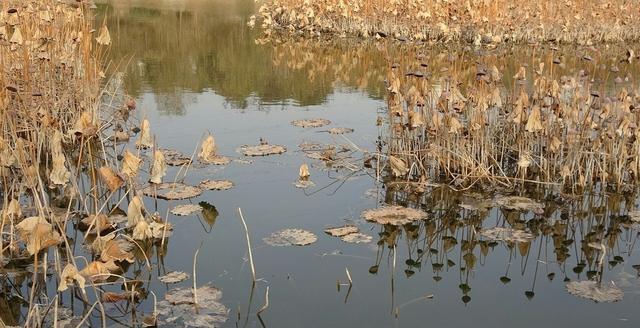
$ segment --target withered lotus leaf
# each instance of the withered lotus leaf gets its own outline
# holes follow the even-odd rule
[[[370,222],[373,222],[381,224],[386,224],[399,226],[417,221],[426,219],[428,216],[426,212],[417,209],[399,206],[387,206],[381,208],[365,210],[361,214],[364,219]]]
[[[122,168],[122,174],[127,177],[131,178],[135,177],[138,173],[142,160],[128,150],[125,150],[123,157]]]
[[[62,240],[60,235],[53,227],[53,226],[42,217],[38,216],[34,216],[25,219],[16,225],[21,238],[27,245],[27,250],[31,256],[51,246],[59,244]]]
[[[99,168],[99,174],[102,181],[107,187],[111,192],[114,192],[123,186],[125,180],[115,172],[112,168],[105,166]]]
[[[80,274],[80,273],[74,265],[70,263],[68,263],[63,270],[60,277],[60,283],[58,287],[58,291],[64,291],[68,289],[69,284],[76,283],[80,288],[85,289],[85,277]]]
[[[162,151],[156,150],[154,153],[154,158],[153,163],[151,169],[151,176],[149,181],[152,183],[158,184],[162,183],[162,179],[166,174],[166,165],[165,158]]]

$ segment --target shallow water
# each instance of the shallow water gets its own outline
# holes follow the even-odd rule
[[[225,167],[192,168],[185,182],[196,184],[203,179],[230,179],[236,184],[230,191],[208,191],[192,202],[205,201],[215,206],[220,214],[214,224],[201,218],[168,216],[174,227],[164,258],[151,257],[154,273],[148,288],[162,298],[167,287],[155,278],[168,270],[191,271],[194,252],[201,246],[197,268],[198,284],[210,282],[223,290],[223,303],[232,310],[225,326],[261,327],[256,312],[263,304],[265,291],[269,285],[269,308],[261,314],[265,327],[407,327],[420,326],[537,327],[541,326],[634,327],[640,319],[637,308],[640,297],[640,281],[638,277],[637,227],[621,224],[615,215],[634,205],[634,199],[589,197],[554,210],[550,201],[542,217],[494,209],[485,214],[460,209],[461,196],[437,189],[420,196],[386,190],[367,172],[329,171],[320,162],[305,157],[297,146],[304,141],[349,144],[374,152],[380,132],[374,122],[384,111],[384,75],[386,62],[374,45],[357,46],[344,42],[334,45],[302,42],[290,45],[256,44],[259,32],[245,26],[256,5],[252,0],[226,1],[174,1],[116,0],[99,2],[99,20],[106,15],[113,42],[109,55],[115,66],[126,67],[125,90],[138,100],[138,115],[149,119],[159,145],[191,154],[206,132],[213,132],[222,155],[241,157],[235,149],[244,144],[255,144],[261,139],[288,147],[286,154],[250,159],[252,163],[234,162]],[[564,279],[585,280],[587,271],[597,271],[595,255],[580,243],[585,235],[590,232],[612,236],[613,245],[604,262],[603,282],[614,281],[625,293],[623,301],[602,305],[567,294]],[[528,220],[527,227],[548,227],[528,246],[480,243],[468,224],[479,219],[485,227]],[[424,207],[435,219],[398,229],[363,222],[359,213],[387,202]],[[261,240],[272,232],[292,227],[313,231],[319,238],[314,245],[301,247],[270,247]],[[374,243],[353,246],[323,233],[324,228],[352,222],[374,237]],[[291,126],[291,120],[315,117],[330,119],[333,125],[353,128],[356,132],[343,136]],[[250,230],[258,282],[252,293],[244,233],[236,208],[241,207]],[[315,187],[304,191],[294,187],[300,163],[309,163]],[[166,214],[168,202],[159,200],[157,211]],[[336,282],[347,283],[347,267],[354,285],[338,287]],[[140,308],[148,312],[153,303],[150,296]],[[397,237],[396,256],[387,241]],[[135,264],[126,274],[132,278],[140,264]],[[190,280],[169,287],[192,285]],[[560,248],[570,257],[557,255]],[[169,207],[188,201],[171,202]],[[508,284],[499,280],[508,275]],[[155,208],[150,199],[146,207]]]

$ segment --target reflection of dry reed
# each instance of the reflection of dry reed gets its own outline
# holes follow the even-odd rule
[[[409,278],[415,274],[431,273],[436,282],[442,279],[459,279],[462,301],[466,303],[471,300],[473,280],[489,257],[501,256],[506,271],[495,281],[507,284],[514,278],[530,279],[531,288],[524,291],[527,298],[534,297],[536,279],[544,278],[543,273],[547,279],[583,280],[587,279],[606,281],[614,278],[610,271],[630,260],[639,226],[637,212],[633,211],[636,194],[621,195],[617,194],[593,195],[574,197],[554,193],[529,191],[530,195],[540,202],[545,210],[535,215],[525,210],[511,210],[497,205],[495,200],[476,193],[455,192],[445,186],[419,190],[391,183],[385,195],[385,203],[410,207],[430,209],[430,215],[426,220],[401,226],[383,225],[379,227],[378,255],[370,270],[371,274],[376,274],[381,264],[392,259],[397,249],[399,256],[404,256],[404,273]],[[481,231],[497,226],[530,233],[533,239],[514,241],[497,241],[483,235]],[[633,268],[640,270],[640,265],[634,264]]]
[[[401,1],[365,0],[327,0],[317,1],[295,0],[269,0],[261,6],[258,16],[250,21],[249,25],[254,26],[257,20],[268,33],[276,29],[291,31],[302,31],[311,37],[323,33],[331,33],[383,37],[391,35],[401,39],[406,38],[441,42],[460,41],[478,44],[491,44],[506,42],[556,41],[566,43],[588,44],[596,42],[612,42],[637,40],[640,36],[640,28],[634,23],[640,4],[632,1],[618,0],[605,2],[593,0],[575,1],[512,1],[508,0],[476,1],[434,1],[412,0]]]
[[[634,85],[619,78],[612,82],[613,77],[622,69],[631,70],[632,55],[622,62],[603,58],[594,59],[586,55],[569,70],[564,55],[552,50],[536,51],[527,61],[531,63],[507,71],[504,59],[492,56],[467,59],[449,55],[449,64],[436,71],[429,65],[429,54],[417,53],[413,60],[390,65],[387,77],[389,130],[388,151],[391,176],[418,181],[446,181],[461,187],[468,187],[478,183],[489,183],[495,186],[509,187],[518,182],[532,182],[569,188],[592,186],[598,184],[622,188],[638,184],[640,171],[640,142],[637,137],[638,117],[636,111],[640,98]],[[625,59],[624,50],[615,50],[620,52]]]

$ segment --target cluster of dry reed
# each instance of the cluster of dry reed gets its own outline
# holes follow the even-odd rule
[[[298,0],[267,0],[260,8],[258,16],[248,22],[252,27],[257,22],[270,33],[275,29],[285,29],[291,31],[301,31],[310,35],[331,34],[386,37],[388,34],[397,38],[443,42],[458,41],[480,44],[491,44],[503,42],[523,42],[554,41],[568,43],[588,44],[595,42],[612,42],[637,40],[640,36],[640,28],[634,22],[638,17],[640,6],[637,2],[621,0],[599,1],[592,0],[578,1],[532,1],[488,0],[479,1],[461,0],[452,1],[440,0],[324,0],[320,1]]]
[[[572,188],[598,185],[622,189],[634,186],[640,181],[640,140],[638,136],[640,91],[630,78],[615,77],[622,70],[630,71],[637,60],[632,49],[610,51],[622,53],[610,60],[582,55],[571,71],[564,64],[569,59],[554,47],[535,51],[529,59],[532,64],[506,71],[504,60],[499,55],[473,58],[451,55],[446,66],[435,72],[429,65],[429,55],[419,50],[402,63],[390,63],[387,77],[389,136],[387,148],[391,176],[403,180],[427,182],[448,182],[460,188],[467,188],[479,182],[507,188],[523,181]]]
[[[102,326],[106,326],[108,316],[102,302],[135,301],[140,297],[140,283],[133,284],[120,274],[131,263],[138,262],[150,269],[147,253],[151,247],[162,245],[171,228],[166,221],[146,211],[137,188],[136,177],[144,170],[140,149],[155,147],[148,120],[139,125],[128,117],[136,102],[126,99],[121,88],[121,79],[118,75],[104,84],[104,59],[111,37],[106,26],[93,30],[93,12],[80,2],[68,4],[54,0],[3,1],[0,16],[0,211],[2,239],[0,257],[3,279],[16,280],[11,296],[20,298],[26,309],[21,322],[3,322],[1,326],[19,324],[31,327],[55,326],[64,319],[80,326],[98,309]],[[156,184],[161,182],[166,170],[162,152],[155,150],[151,156],[150,180]],[[30,272],[31,282],[27,289],[19,288],[22,275],[8,272]],[[84,312],[79,316],[61,315],[73,311],[73,299],[78,299]],[[126,146],[126,141],[139,130],[140,134],[135,147]],[[70,304],[64,304],[62,292],[72,290]],[[52,274],[58,289],[53,291],[47,289]],[[155,317],[150,315],[145,323],[154,325]],[[127,213],[118,208],[128,204]],[[86,233],[78,235],[78,226]]]

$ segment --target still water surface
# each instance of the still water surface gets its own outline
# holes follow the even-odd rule
[[[461,209],[462,196],[436,188],[417,197],[385,189],[365,172],[332,171],[304,155],[297,146],[304,141],[342,144],[349,142],[374,152],[380,131],[376,124],[377,116],[384,116],[384,59],[374,45],[355,45],[348,42],[326,43],[258,44],[259,31],[249,29],[245,24],[258,7],[253,0],[221,1],[194,0],[188,1],[115,0],[98,2],[99,20],[106,19],[114,43],[109,54],[114,66],[125,70],[125,90],[138,100],[139,117],[148,116],[159,145],[190,154],[208,131],[214,134],[221,154],[240,157],[235,149],[244,144],[255,144],[261,139],[288,147],[286,154],[252,159],[252,164],[235,162],[225,167],[195,168],[185,181],[195,185],[203,179],[230,179],[236,184],[231,190],[206,192],[193,202],[205,201],[215,206],[220,214],[214,222],[194,217],[168,217],[175,227],[163,259],[151,259],[159,275],[172,270],[191,271],[193,254],[202,243],[197,270],[199,285],[209,281],[223,290],[223,303],[232,310],[225,327],[261,327],[255,312],[263,305],[266,286],[270,288],[269,308],[261,315],[266,327],[539,327],[543,326],[632,327],[639,323],[640,281],[632,265],[640,263],[637,253],[637,226],[619,224],[617,214],[634,205],[634,199],[614,196],[589,197],[566,206],[550,202],[543,216],[492,209],[485,214]],[[597,259],[581,242],[589,233],[605,235],[613,250],[605,258],[603,281],[613,281],[626,292],[623,301],[601,305],[566,293],[565,280],[584,280],[598,269]],[[435,217],[430,222],[398,228],[384,227],[364,222],[359,213],[387,202],[422,207]],[[537,239],[527,245],[488,244],[480,241],[469,224],[479,222],[488,228],[508,222],[539,230]],[[272,232],[289,227],[305,229],[319,235],[316,244],[303,247],[270,247],[261,240]],[[348,244],[322,233],[326,227],[352,223],[375,238],[371,244]],[[333,125],[356,129],[347,139],[318,130],[292,127],[291,120],[315,117],[330,119]],[[251,233],[258,283],[252,293],[244,232],[236,211],[241,206]],[[300,164],[309,162],[315,187],[304,191],[294,187]],[[168,288],[153,277],[151,288],[160,298]],[[337,287],[337,281],[347,283],[345,268],[351,273],[353,288]],[[161,201],[157,210],[166,214],[167,202]],[[147,300],[144,307],[149,310],[153,301]],[[394,269],[393,243],[397,251]],[[190,280],[177,286],[190,286]]]

